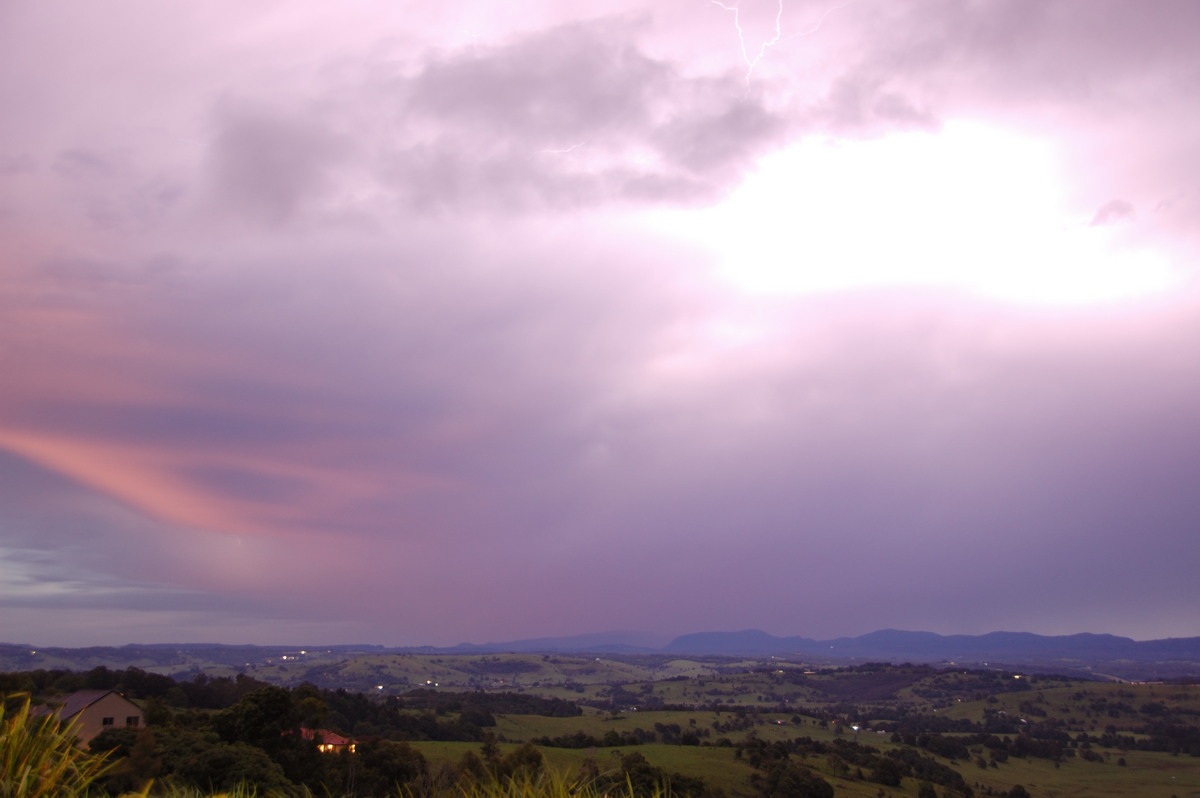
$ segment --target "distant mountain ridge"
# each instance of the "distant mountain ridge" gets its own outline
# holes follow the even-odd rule
[[[467,653],[501,650],[512,652],[557,652],[652,653],[663,649],[671,640],[670,636],[647,632],[621,631],[616,632],[584,634],[561,637],[546,637],[520,640],[501,643],[473,644],[465,643],[455,646],[452,650]]]
[[[303,658],[345,659],[360,655],[415,654],[583,653],[622,656],[650,655],[665,656],[778,657],[823,664],[836,664],[871,661],[1007,666],[1142,679],[1200,676],[1200,637],[1139,641],[1114,635],[1083,633],[1059,636],[999,631],[981,635],[941,635],[929,632],[884,629],[859,636],[820,640],[798,636],[779,637],[757,629],[692,633],[669,639],[652,633],[623,631],[442,647],[387,647],[379,645],[273,646],[205,644],[133,644],[109,647],[59,648],[0,643],[0,671],[49,669],[86,670],[100,665],[112,668],[136,667],[174,673],[200,672],[215,665],[238,669],[258,663]]]
[[[1044,636],[1031,633],[998,631],[982,635],[943,635],[927,632],[886,629],[859,636],[820,641],[802,637],[777,637],[758,630],[696,633],[677,637],[666,646],[665,651],[678,653],[740,655],[801,655],[859,659],[984,662],[992,660],[1009,662],[1046,659],[1079,660],[1085,662],[1129,660],[1138,661],[1200,661],[1200,637],[1140,641],[1108,634],[1081,633],[1062,636]]]

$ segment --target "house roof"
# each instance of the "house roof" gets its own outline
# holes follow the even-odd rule
[[[109,690],[88,690],[72,693],[64,697],[61,706],[57,712],[59,719],[68,720],[101,699],[110,694],[116,695],[136,708],[134,704],[119,693]]]
[[[309,740],[317,739],[321,743],[328,745],[341,746],[345,746],[354,743],[354,740],[350,739],[331,731],[320,729],[301,728],[300,731],[302,739]]]

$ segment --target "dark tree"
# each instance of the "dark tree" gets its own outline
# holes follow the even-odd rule
[[[903,774],[903,767],[893,759],[886,757],[878,757],[873,764],[869,778],[872,782],[895,787],[900,785]]]
[[[789,761],[780,761],[770,770],[760,790],[760,794],[765,798],[833,798],[835,793],[832,785],[806,768]]]
[[[402,794],[413,785],[428,777],[428,767],[424,756],[406,743],[376,739],[360,742],[355,755],[345,752],[337,756],[328,780],[329,793],[335,795],[344,793],[365,796],[389,796]]]

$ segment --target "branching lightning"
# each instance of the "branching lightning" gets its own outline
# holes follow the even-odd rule
[[[855,0],[844,0],[842,2],[830,7],[823,12],[814,25],[810,29],[792,34],[779,41],[785,41],[814,34],[818,32],[826,19],[830,14],[851,4]]]
[[[777,12],[775,17],[774,36],[770,41],[765,41],[760,44],[757,54],[752,58],[747,48],[744,31],[741,25],[739,5],[729,6],[719,0],[710,0],[711,3],[732,14],[734,25],[739,41],[743,59],[747,65],[745,80],[749,84],[753,71],[768,49],[780,41],[782,37],[782,17],[784,9],[784,0],[778,0]]]
[[[785,37],[782,32],[782,20],[784,9],[784,0],[778,0],[774,26],[774,35],[770,40],[761,42],[757,51],[752,57],[747,47],[744,31],[741,24],[739,5],[728,6],[721,0],[710,0],[711,4],[733,14],[734,27],[738,36],[742,57],[747,66],[745,78],[748,87],[754,70],[766,54],[767,50],[780,42],[814,34],[819,31],[828,16],[834,12],[849,5],[854,0],[845,0],[826,9],[810,29],[791,34]]]

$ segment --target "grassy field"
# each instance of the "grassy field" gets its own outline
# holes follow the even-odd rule
[[[1039,798],[1143,796],[1150,798],[1200,796],[1200,761],[1193,757],[1163,753],[1113,750],[1104,761],[1091,762],[1075,756],[1057,763],[1044,759],[1013,757],[995,767],[980,768],[973,762],[936,758],[940,762],[959,771],[977,794],[1005,793],[1019,783]],[[716,733],[703,746],[653,745],[577,750],[543,747],[547,761],[555,767],[577,769],[588,756],[601,766],[632,750],[640,752],[653,764],[666,770],[702,777],[731,796],[753,796],[750,778],[755,770],[734,758],[733,749],[709,745]],[[511,715],[497,716],[496,734],[514,742],[549,736],[568,735],[578,730],[598,738],[608,731],[629,732],[636,728],[653,729],[656,724],[677,725],[683,729],[702,728],[729,718],[730,713],[664,711],[630,712],[617,717],[595,711],[574,719]],[[871,746],[883,752],[903,747],[889,735],[866,730],[856,733],[844,726],[841,734],[809,717],[795,725],[786,714],[764,714],[752,728],[726,735],[736,743],[750,733],[765,741],[784,740],[802,736],[828,743],[841,739]],[[838,797],[877,796],[881,785],[852,779],[834,770],[826,757],[814,756],[804,761],[836,787]],[[1075,685],[1046,692],[1046,701],[1061,700],[1051,706],[1077,713],[1083,710],[1079,701],[1096,699],[1096,692],[1072,699],[1079,691]],[[472,744],[417,743],[432,761],[454,759],[473,748]],[[1007,704],[985,702],[956,704],[947,714],[969,718]],[[900,788],[887,788],[887,795],[916,795],[918,782],[906,778]],[[1170,690],[1188,708],[1193,698],[1200,698],[1200,687]],[[1137,686],[1136,697],[1166,698],[1162,687]],[[1128,696],[1130,685],[1101,685],[1101,693]],[[987,753],[981,747],[971,754]],[[1013,709],[1020,710],[1015,695]],[[1093,689],[1097,683],[1082,683]]]
[[[516,742],[581,733],[600,739],[610,730],[619,734],[669,725],[699,735],[702,746],[644,745],[635,747],[656,767],[699,776],[732,796],[753,795],[750,765],[733,758],[733,749],[711,745],[723,737],[737,744],[750,734],[766,742],[804,737],[828,743],[842,738],[887,752],[903,745],[867,727],[855,733],[848,722],[819,723],[818,717],[847,706],[876,707],[882,716],[895,709],[979,722],[996,713],[1065,729],[1072,739],[1081,731],[1096,736],[1108,729],[1127,735],[1169,714],[1173,721],[1194,723],[1200,715],[1200,685],[1127,684],[1017,674],[893,668],[886,672],[804,671],[792,665],[769,670],[760,664],[751,671],[718,672],[707,666],[693,668],[692,674],[622,683],[618,693],[628,706],[615,710],[588,709],[578,718],[499,715],[494,731],[500,739]],[[1146,796],[1150,798],[1200,796],[1200,759],[1184,755],[1094,748],[1103,761],[1086,761],[1081,755],[1060,760],[1012,757],[994,767],[981,768],[972,761],[937,760],[961,773],[977,794],[1003,794],[1019,783],[1035,796]],[[900,787],[884,788],[835,769],[826,757],[812,756],[804,762],[835,786],[838,796],[917,795],[918,781],[906,778]],[[587,756],[602,764],[633,748],[575,750],[543,748],[549,762],[562,767],[577,767]],[[710,705],[717,701],[729,709],[652,710],[635,707],[655,700],[670,705]],[[744,725],[732,731],[713,728],[739,719],[738,706],[746,709]],[[975,748],[971,758],[989,753],[985,748]],[[685,671],[686,661],[673,666]]]
[[[1000,795],[1020,783],[1036,798],[1114,798],[1122,796],[1143,798],[1185,798],[1200,795],[1200,771],[1194,759],[1133,752],[1126,755],[1127,767],[1110,763],[1068,762],[1057,767],[1045,760],[1010,760],[998,769],[979,770],[974,765],[942,759],[943,764],[957,764],[978,796],[988,788]],[[620,756],[635,750],[643,755],[650,763],[667,771],[701,777],[712,787],[719,788],[731,798],[751,798],[757,794],[750,781],[755,771],[747,763],[735,759],[732,749],[654,744],[613,749],[542,749],[548,766],[564,773],[579,773],[586,759],[594,760],[601,770],[618,768]],[[834,772],[824,757],[813,757],[804,761],[835,787],[837,798],[875,798],[882,790],[888,796],[916,796],[919,783],[906,778],[900,787],[888,788]],[[479,752],[479,746],[469,743],[413,742],[435,768],[442,763],[456,763],[467,751]],[[517,745],[500,745],[502,754],[515,749]]]
[[[735,760],[732,749],[703,748],[670,745],[653,744],[626,748],[574,749],[541,748],[548,767],[567,774],[579,774],[587,760],[592,760],[601,771],[619,772],[620,757],[635,751],[643,755],[649,763],[666,771],[702,778],[711,786],[722,789],[731,798],[750,797],[756,794],[749,786],[749,781],[755,770],[747,764]],[[432,771],[443,763],[456,764],[467,752],[479,753],[479,746],[471,743],[417,742],[411,744],[428,759]],[[517,748],[515,744],[503,745],[499,746],[502,754],[508,753]]]
[[[1001,711],[1030,718],[1053,717],[1064,722],[1067,727],[1079,731],[1098,732],[1111,725],[1120,731],[1145,725],[1154,715],[1154,705],[1182,710],[1200,720],[1200,685],[1135,684],[1075,681],[1069,684],[1021,693],[999,694],[992,700],[961,702],[945,710],[947,717],[981,720],[987,711]]]
[[[965,768],[964,772],[973,787],[976,783],[997,791],[1008,790],[1014,784],[1023,784],[1035,798],[1116,798],[1120,796],[1136,796],[1140,798],[1162,798],[1200,796],[1200,768],[1196,759],[1160,753],[1133,753],[1124,754],[1128,766],[1071,760],[1056,768],[1053,762],[1035,759],[1021,760],[1011,759],[998,770],[970,772],[972,768]]]

